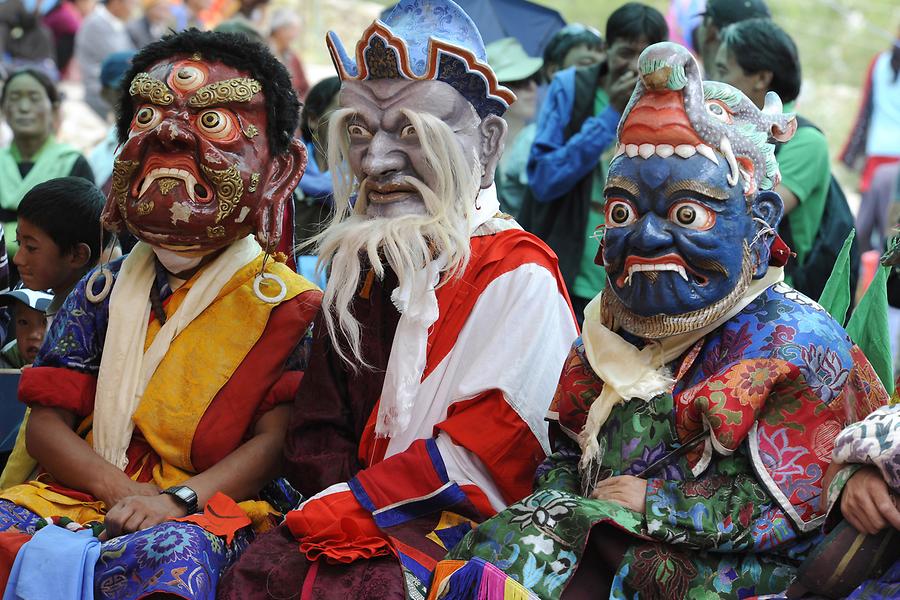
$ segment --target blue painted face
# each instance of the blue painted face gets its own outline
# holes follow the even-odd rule
[[[729,167],[721,156],[718,165],[697,153],[689,159],[653,156],[647,158],[620,156],[610,165],[606,190],[606,226],[603,257],[609,280],[609,287],[629,310],[641,316],[674,315],[701,309],[722,299],[735,289],[741,279],[745,245],[751,244],[759,227],[748,210],[741,184],[731,187],[727,182]],[[777,223],[781,208],[762,215],[767,221]],[[766,193],[759,198],[767,202],[780,201],[776,194]],[[765,270],[765,265],[755,269],[754,276],[761,277]],[[769,258],[754,252],[755,263]]]

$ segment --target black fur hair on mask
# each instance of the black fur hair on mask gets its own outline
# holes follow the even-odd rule
[[[147,45],[133,57],[131,67],[123,79],[121,100],[117,110],[117,130],[119,143],[124,143],[127,139],[135,109],[134,100],[128,92],[131,82],[138,73],[145,72],[155,63],[176,56],[190,56],[198,53],[204,61],[215,61],[247,73],[261,84],[266,106],[268,144],[273,155],[284,154],[293,139],[299,120],[300,104],[295,94],[289,74],[281,62],[276,59],[266,47],[240,34],[200,31],[196,29],[188,30],[167,36],[156,42]]]

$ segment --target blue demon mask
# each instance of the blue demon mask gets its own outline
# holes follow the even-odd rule
[[[608,292],[603,295],[605,310],[614,312],[616,321],[632,333],[652,339],[694,330],[718,318],[736,304],[753,279],[764,277],[769,264],[770,245],[784,210],[780,197],[772,191],[779,179],[773,142],[789,139],[796,127],[792,115],[783,115],[776,95],[767,99],[767,107],[761,112],[739,91],[722,83],[701,82],[695,60],[684,48],[667,42],[647,47],[640,59],[641,79],[620,124],[618,152],[609,168],[606,191],[606,217],[603,258],[608,276]]]

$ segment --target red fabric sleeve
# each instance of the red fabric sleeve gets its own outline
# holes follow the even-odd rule
[[[303,376],[303,372],[299,371],[286,371],[282,375],[271,388],[257,410],[257,419],[262,415],[279,405],[293,402],[295,396]]]
[[[29,406],[43,406],[63,409],[69,411],[82,418],[90,415],[93,411],[97,380],[97,376],[59,367],[32,367],[22,370],[18,392],[19,400]]]
[[[382,533],[374,521],[371,514],[360,505],[349,490],[328,495],[308,501],[300,510],[291,511],[286,515],[285,522],[292,533],[300,542],[300,550],[310,561],[323,557],[330,562],[349,563],[359,559],[363,560],[391,554],[393,550],[386,535]]]
[[[512,503],[531,493],[535,471],[545,455],[541,445],[528,426],[509,404],[499,390],[491,390],[473,398],[452,404],[449,409],[447,419],[437,424],[436,428],[445,432],[458,444],[476,455],[488,469],[506,501]]]

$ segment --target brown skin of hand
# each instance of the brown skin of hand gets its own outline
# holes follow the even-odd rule
[[[106,530],[103,540],[154,526],[168,519],[185,516],[185,509],[176,499],[167,494],[160,494],[158,487],[151,483],[143,484],[131,481],[126,475],[105,461],[81,438],[74,433],[75,415],[58,409],[34,407],[27,431],[28,452],[59,482],[74,489],[87,492],[102,500],[109,508],[105,520]],[[198,505],[202,507],[218,491],[238,501],[254,497],[265,483],[276,477],[280,469],[281,451],[289,420],[290,406],[282,405],[273,409],[260,418],[254,428],[253,437],[211,468],[183,482],[198,495]]]
[[[631,475],[623,475],[621,476],[614,476],[599,482],[590,495],[590,498],[611,501],[642,514],[645,514],[646,491],[647,481]]]
[[[870,466],[865,466],[855,473],[846,483],[841,495],[840,506],[843,516],[857,531],[871,535],[875,534],[889,526],[900,530],[900,511],[897,507],[894,497],[877,468]]]

